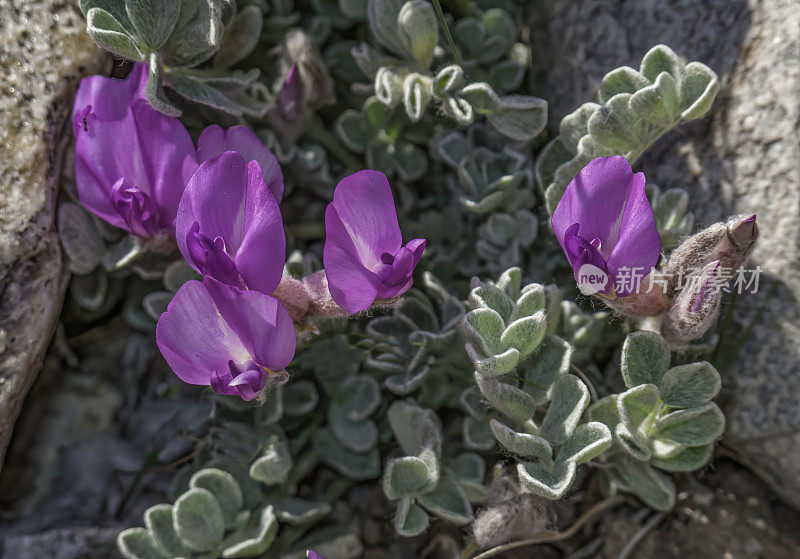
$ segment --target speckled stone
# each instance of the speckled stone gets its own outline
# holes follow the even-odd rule
[[[96,47],[85,32],[85,24],[75,2],[50,0],[32,3],[21,0],[3,0],[0,4],[0,159],[0,325],[0,467],[17,416],[24,398],[37,374],[61,307],[66,280],[54,222],[54,209],[64,141],[70,133],[66,123],[74,90],[81,76],[98,72],[109,63],[109,58]]]
[[[690,191],[692,209],[703,227],[735,213],[757,212],[761,237],[750,263],[762,267],[759,292],[739,298],[735,314],[738,325],[730,330],[737,336],[763,305],[764,311],[735,360],[723,374],[723,392],[720,399],[728,419],[727,441],[734,443],[764,474],[771,475],[784,498],[800,507],[800,257],[800,70],[800,3],[781,0],[651,0],[636,2],[617,0],[543,2],[533,39],[534,64],[533,91],[551,100],[551,126],[584,101],[594,100],[601,77],[608,71],[623,64],[637,67],[643,54],[656,43],[664,43],[689,60],[699,60],[711,66],[722,78],[722,90],[708,117],[687,124],[661,139],[636,166],[662,187],[683,187]],[[772,284],[776,287],[769,301],[766,294]]]

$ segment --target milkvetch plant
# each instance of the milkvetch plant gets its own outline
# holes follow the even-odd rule
[[[93,76],[81,81],[74,103],[75,171],[66,181],[57,225],[72,273],[69,302],[85,326],[118,319],[164,359],[161,368],[175,373],[147,396],[169,406],[176,394],[202,399],[210,407],[199,427],[174,426],[197,446],[181,458],[142,467],[145,472],[170,472],[173,488],[144,512],[143,527],[124,529],[116,543],[126,559],[254,557],[349,559],[369,555],[442,553],[472,558],[478,549],[554,528],[551,501],[594,503],[597,494],[630,493],[655,510],[670,510],[676,499],[671,473],[695,471],[710,463],[726,423],[715,399],[724,380],[707,354],[724,296],[720,286],[747,263],[758,236],[755,214],[732,216],[695,233],[690,191],[657,187],[638,159],[664,132],[709,112],[721,84],[713,70],[699,62],[687,62],[663,44],[644,52],[639,68],[608,68],[595,102],[584,104],[547,130],[547,101],[531,94],[529,37],[535,33],[530,2],[479,2],[465,8],[421,0],[235,2],[231,0],[84,0],[88,32],[101,47],[132,63],[127,79]]]

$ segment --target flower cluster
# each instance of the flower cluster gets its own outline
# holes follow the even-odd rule
[[[634,174],[628,161],[622,156],[598,157],[588,163],[568,185],[552,216],[551,226],[573,269],[576,281],[583,292],[600,297],[605,304],[624,315],[636,317],[663,316],[662,334],[672,342],[683,343],[696,339],[706,332],[716,317],[722,293],[721,287],[730,277],[730,271],[740,269],[752,250],[758,234],[755,215],[738,216],[717,224],[689,238],[676,248],[660,269],[655,268],[661,257],[661,240],[650,202],[645,191],[645,178],[642,172]]]
[[[309,319],[309,309],[336,308],[319,316],[345,316],[365,310],[376,302],[399,296],[411,287],[412,275],[426,244],[421,238],[403,245],[390,185],[382,172],[364,170],[342,179],[325,214],[324,279],[312,276],[300,282],[284,274],[286,243],[280,206],[285,184],[279,162],[250,129],[240,125],[226,130],[214,124],[201,132],[196,147],[181,121],[152,109],[144,97],[147,67],[137,63],[126,80],[93,76],[82,81],[75,100],[72,123],[76,139],[76,182],[81,203],[96,215],[142,239],[144,245],[162,249],[175,244],[187,262],[202,276],[202,281],[190,280],[179,289],[157,323],[156,336],[159,348],[175,374],[189,384],[208,385],[216,392],[254,400],[270,380],[285,378],[282,372],[294,357],[296,342],[295,323]]]

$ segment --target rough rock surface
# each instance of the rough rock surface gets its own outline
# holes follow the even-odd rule
[[[763,268],[758,293],[741,296],[734,313],[739,327],[728,328],[728,341],[741,333],[762,306],[764,310],[738,355],[724,372],[723,403],[728,419],[727,440],[736,445],[761,470],[772,477],[783,498],[800,507],[800,302],[800,143],[798,137],[800,118],[800,3],[781,0],[679,0],[628,2],[619,0],[542,2],[539,29],[533,38],[535,93],[551,99],[551,126],[586,100],[594,100],[600,80],[607,71],[624,64],[637,67],[643,54],[655,44],[665,43],[687,59],[704,61],[720,75],[723,86],[710,114],[699,122],[691,122],[661,139],[637,165],[660,186],[687,188],[700,225],[707,225],[734,213],[757,212],[761,237],[750,264]]]
[[[21,0],[3,0],[0,4],[0,116],[0,269],[0,467],[21,404],[39,369],[61,307],[66,277],[62,270],[62,259],[54,224],[54,210],[63,140],[72,94],[80,77],[100,70],[108,61],[84,31],[85,24],[74,2],[53,0],[32,3]]]

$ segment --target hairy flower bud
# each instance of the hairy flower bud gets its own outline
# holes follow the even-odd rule
[[[700,272],[690,277],[689,285],[678,293],[665,318],[662,328],[662,333],[666,339],[674,343],[684,343],[699,338],[708,330],[717,318],[722,297],[722,293],[719,287],[719,282],[726,279],[723,275],[723,268],[719,260],[715,260],[702,268]]]
[[[404,4],[398,15],[398,31],[405,47],[414,58],[425,68],[430,66],[433,56],[433,52],[438,42],[438,24],[435,12],[431,4],[426,0],[412,0]]]

